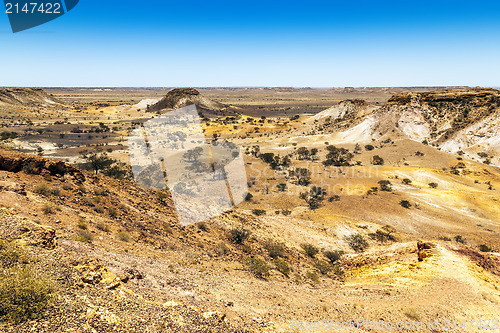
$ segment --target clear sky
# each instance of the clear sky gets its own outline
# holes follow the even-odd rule
[[[0,86],[124,86],[128,87],[217,86],[284,86],[307,87],[467,85],[472,86],[500,86],[500,1],[354,1],[237,1],[180,1],[80,0],[79,4],[67,14],[40,27],[13,34],[3,9],[0,16]]]

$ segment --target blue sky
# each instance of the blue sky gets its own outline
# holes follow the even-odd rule
[[[467,85],[474,86],[500,86],[500,1],[305,1],[136,1],[104,1],[80,0],[78,6],[64,16],[37,28],[12,34],[6,13],[0,13],[0,86],[197,86],[289,86],[302,87]]]

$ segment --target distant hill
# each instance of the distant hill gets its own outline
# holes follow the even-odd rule
[[[423,92],[411,92],[396,94],[391,97],[385,105],[378,107],[359,101],[345,101],[310,118],[317,123],[317,130],[325,132],[340,132],[341,136],[353,141],[366,142],[373,140],[402,137],[435,146],[452,153],[462,152],[465,156],[497,165],[500,152],[500,90],[485,88],[461,88]]]
[[[32,106],[48,106],[56,104],[60,104],[60,102],[42,89],[36,88],[4,88],[0,90],[0,106],[14,106],[12,107],[21,106],[27,107]]]
[[[214,116],[225,116],[233,114],[235,113],[230,110],[230,106],[214,101],[202,95],[198,90],[191,88],[176,88],[169,91],[166,96],[159,101],[148,108],[148,112],[159,112],[165,110],[171,110],[181,108],[190,105],[196,105],[198,109],[203,115]]]

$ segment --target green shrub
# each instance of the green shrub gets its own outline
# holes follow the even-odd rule
[[[84,218],[80,217],[79,218],[77,225],[79,229],[83,230],[87,230],[88,228],[88,226]]]
[[[257,216],[261,216],[266,214],[266,211],[262,209],[254,209],[253,208],[252,213]]]
[[[47,196],[51,194],[51,192],[50,188],[48,184],[44,182],[40,183],[39,183],[34,186],[34,192],[41,195]]]
[[[390,181],[388,180],[382,180],[378,182],[381,191],[385,191],[390,192],[392,191],[392,185]]]
[[[119,231],[116,236],[117,236],[118,239],[124,242],[130,242],[132,239],[128,232],[124,231]]]
[[[282,257],[284,256],[285,248],[283,245],[275,242],[269,241],[264,246],[265,248],[268,252],[270,257],[274,259],[279,258],[277,257]]]
[[[408,209],[411,208],[412,205],[411,204],[408,200],[401,200],[400,203],[401,206]]]
[[[0,268],[9,268],[17,265],[20,261],[24,261],[25,255],[23,249],[5,240],[0,239]]]
[[[374,165],[384,165],[384,159],[378,155],[374,155],[372,158],[371,163]]]
[[[365,145],[365,149],[368,151],[370,151],[374,150],[374,146],[372,145]]]
[[[483,252],[490,252],[493,250],[487,246],[488,245],[483,244],[479,246],[480,251]]]
[[[324,275],[329,273],[332,269],[333,268],[331,264],[328,262],[320,260],[315,260],[314,265],[314,267],[320,271],[320,273]]]
[[[60,211],[60,208],[56,205],[50,202],[48,202],[43,205],[42,210],[46,215],[53,214],[57,211]]]
[[[40,317],[45,309],[52,303],[56,292],[56,288],[54,283],[48,276],[44,275],[29,267],[23,268],[13,268],[5,270],[0,273],[0,315],[9,321],[18,324],[22,322]]]
[[[315,246],[311,244],[307,243],[305,243],[301,245],[301,246],[309,257],[313,258],[319,253],[319,249]]]
[[[242,228],[235,228],[231,230],[230,231],[230,235],[229,237],[231,241],[237,244],[241,244],[247,239],[250,237],[251,233],[249,230]]]
[[[402,183],[406,185],[410,185],[412,182],[412,180],[407,178],[404,178],[402,181]]]
[[[79,230],[78,232],[77,230],[77,234],[74,238],[74,240],[91,244],[92,243],[94,239],[92,234],[89,232],[85,230]]]
[[[109,226],[106,224],[102,222],[100,222],[96,225],[97,229],[98,229],[105,232],[109,232],[110,230]]]
[[[336,251],[324,251],[323,253],[324,255],[332,264],[341,259],[341,258],[344,253],[345,252],[338,250],[334,250]]]
[[[456,236],[455,237],[455,241],[459,243],[465,244],[466,241],[465,238],[462,237],[464,236],[458,235]]]
[[[289,216],[292,212],[289,210],[282,210],[282,214],[285,216]]]
[[[310,280],[314,283],[316,284],[319,283],[319,278],[317,274],[313,272],[308,271],[306,274],[306,278]]]
[[[245,258],[244,263],[248,268],[251,273],[256,277],[264,279],[268,278],[270,274],[269,271],[270,269],[267,263],[263,260],[258,258],[254,258],[250,257],[250,258]]]
[[[275,259],[273,263],[274,263],[276,270],[280,272],[287,277],[289,276],[291,270],[289,265],[285,260],[278,258],[279,259]]]
[[[428,184],[429,186],[430,187],[434,189],[438,187],[438,184],[433,182],[432,182]]]
[[[346,237],[345,239],[350,247],[355,251],[358,252],[362,252],[368,248],[368,245],[367,241],[363,238],[361,234],[357,233]]]

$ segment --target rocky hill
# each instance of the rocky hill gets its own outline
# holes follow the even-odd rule
[[[318,123],[316,131],[323,132],[338,132],[340,137],[348,138],[352,141],[357,141],[366,143],[372,140],[385,140],[389,138],[408,138],[412,140],[432,145],[452,153],[459,153],[469,158],[500,166],[500,91],[495,89],[471,88],[395,94],[385,105],[378,107],[361,103],[345,102],[311,117],[310,121]],[[319,119],[329,119],[328,123],[323,122]]]
[[[214,116],[229,115],[233,113],[226,113],[229,106],[223,104],[212,100],[202,95],[198,90],[191,88],[176,88],[168,92],[166,96],[159,101],[148,108],[148,112],[156,112],[181,108],[190,105],[196,105],[199,111],[206,115]]]
[[[28,107],[54,105],[60,102],[52,96],[51,96],[42,89],[36,88],[4,88],[0,90],[0,106],[7,107],[7,106],[16,107]]]

